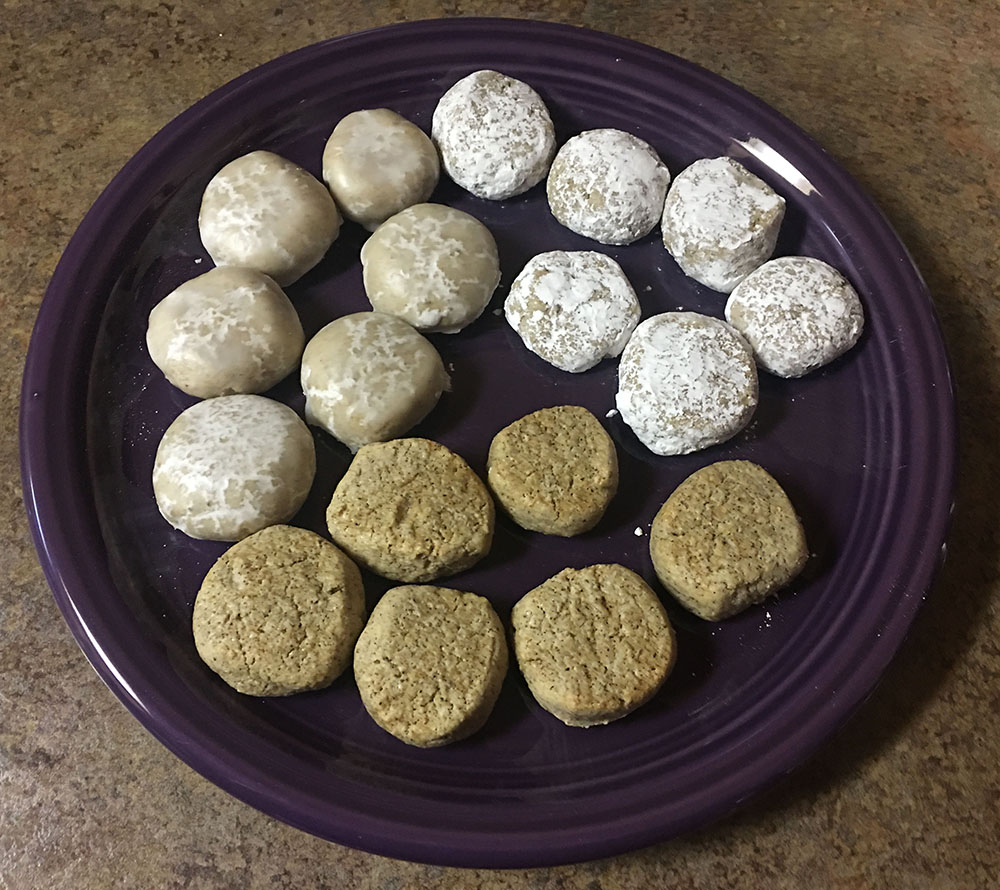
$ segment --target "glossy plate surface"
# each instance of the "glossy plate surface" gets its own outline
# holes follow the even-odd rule
[[[869,693],[901,641],[939,561],[952,495],[954,464],[953,397],[944,349],[927,293],[906,251],[876,208],[820,147],[773,110],[725,80],[652,48],[587,31],[533,22],[464,19],[406,24],[331,40],[282,57],[226,85],[171,122],[131,160],[94,205],[64,253],[38,316],[24,379],[21,433],[25,496],[42,564],[67,622],[98,673],[144,725],[188,764],[236,796],[280,819],[337,842],[397,857],[474,866],[536,865],[605,856],[675,835],[721,815],[805,759]],[[777,254],[816,255],[843,270],[863,296],[868,326],[858,347],[829,368],[797,382],[762,375],[760,408],[750,428],[726,445],[681,458],[659,458],[646,451],[613,413],[615,362],[577,376],[557,372],[526,352],[498,314],[510,282],[531,255],[549,249],[603,249],[622,263],[648,315],[680,307],[721,316],[725,299],[683,277],[654,234],[626,248],[602,248],[559,227],[547,210],[543,187],[503,204],[477,200],[444,179],[432,199],[464,209],[487,223],[499,243],[504,279],[484,317],[459,335],[432,337],[452,372],[453,390],[415,433],[445,442],[481,472],[492,434],[531,409],[562,403],[584,404],[603,419],[620,449],[621,492],[596,530],[570,541],[532,535],[501,519],[492,553],[474,569],[444,583],[488,596],[505,620],[519,595],[566,566],[618,560],[656,583],[647,552],[648,527],[660,503],[689,472],[718,459],[746,458],[764,465],[784,485],[803,517],[813,556],[803,577],[784,595],[719,626],[700,621],[668,603],[680,640],[675,674],[653,702],[619,723],[588,730],[568,729],[535,705],[516,671],[510,673],[495,711],[482,733],[436,751],[411,749],[379,730],[365,714],[352,679],[344,676],[327,691],[278,700],[249,699],[230,690],[198,660],[190,637],[190,612],[200,580],[225,545],[193,541],[167,527],[153,503],[150,476],[155,447],[164,429],[191,400],[166,384],[145,353],[144,334],[149,309],[179,283],[210,267],[195,227],[200,192],[223,163],[252,149],[273,149],[319,174],[322,147],[336,120],[357,108],[388,106],[428,129],[436,100],[459,76],[492,67],[532,83],[550,106],[561,142],[582,129],[618,126],[651,142],[675,174],[695,158],[729,154],[771,183],[789,202]],[[364,234],[349,224],[320,266],[288,290],[309,335],[337,315],[367,308],[357,257]],[[323,508],[350,455],[317,432],[320,468],[313,494],[295,523],[322,531]],[[301,411],[303,398],[293,377],[271,393]],[[389,585],[368,577],[370,604]]]

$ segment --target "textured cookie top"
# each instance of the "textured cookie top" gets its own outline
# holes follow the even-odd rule
[[[495,240],[487,227],[474,217],[456,209],[437,204],[418,204],[391,217],[365,242],[361,252],[365,290],[375,310],[398,316],[420,331],[455,333],[479,317],[500,281],[499,259]]]
[[[567,568],[526,594],[513,608],[514,646],[518,664],[537,702],[570,726],[588,726],[605,723],[626,715],[650,699],[669,675],[675,659],[675,638],[667,615],[657,596],[639,576],[620,565],[594,565],[580,570]]]
[[[426,201],[436,186],[439,175],[439,161],[437,151],[429,138],[419,127],[387,108],[358,110],[341,119],[332,132],[323,152],[323,177],[344,216],[373,230],[390,216],[411,205]]]
[[[799,377],[834,360],[852,347],[861,335],[865,315],[858,294],[840,272],[820,260],[808,257],[782,257],[763,264],[735,288],[726,305],[726,318],[750,343],[759,366],[781,377]]]
[[[651,527],[650,552],[658,577],[676,598],[691,611],[708,620],[719,620],[737,613],[788,583],[804,567],[808,554],[802,526],[783,488],[762,468],[748,461],[721,461],[698,470],[682,482],[659,510]]]
[[[773,254],[786,203],[770,186],[730,157],[697,160],[675,178],[663,206],[662,231],[664,244],[686,274],[716,290],[728,294],[745,277]]]
[[[525,528],[546,533],[570,536],[589,530],[598,522],[618,487],[618,464],[614,444],[596,417],[580,406],[558,406],[533,412],[502,429],[492,440],[488,460],[488,481],[499,501],[516,522]]]
[[[442,745],[466,737],[480,728],[492,710],[508,666],[508,653],[502,624],[487,600],[474,594],[432,586],[402,586],[387,591],[374,609],[355,649],[355,676],[366,710],[381,727],[408,744],[425,747]]]
[[[670,175],[652,146],[633,135],[617,129],[598,129],[584,132],[568,140],[560,149],[552,165],[547,182],[547,193],[550,207],[555,218],[574,232],[607,244],[625,245],[647,235],[660,219]]]
[[[302,351],[305,337],[296,311],[279,287],[262,272],[234,267],[218,267],[182,284],[156,305],[150,314],[146,340],[150,356],[172,384],[187,393],[202,398],[241,393],[264,392],[294,370]]]
[[[533,257],[513,282],[504,307],[507,320],[530,350],[562,371],[579,372],[589,369],[605,358],[620,354],[640,317],[640,306],[632,287],[618,263],[604,254],[588,251],[550,251]]]
[[[301,382],[306,398],[305,416],[309,422],[321,426],[353,450],[371,442],[381,441],[404,433],[426,416],[448,385],[448,378],[439,354],[427,340],[400,318],[375,312],[364,312],[344,316],[325,326],[307,344],[302,359]]]
[[[382,576],[408,582],[423,582],[467,569],[489,551],[494,525],[494,504],[483,483],[462,458],[436,442],[417,437],[373,444],[361,448],[335,490],[327,512],[327,521],[332,538],[359,562]]]
[[[540,97],[528,84],[494,71],[482,69],[459,80],[440,99],[433,114],[432,136],[440,151],[444,169],[457,184],[481,198],[501,200],[523,193],[545,177],[555,151],[555,133],[547,108]]]
[[[231,265],[259,269],[283,286],[293,282],[318,263],[339,233],[340,217],[334,201],[326,187],[301,167],[271,152],[255,151],[226,164],[210,181],[203,195],[199,216],[199,229],[202,241],[216,265]]]
[[[230,395],[200,402],[184,410],[167,429],[157,449],[152,480],[158,509],[169,523],[194,538],[235,542],[269,525],[285,522],[296,513],[308,494],[315,472],[315,452],[311,433],[295,412],[281,403],[256,395]]]
[[[615,402],[623,418],[649,450],[661,455],[689,453],[729,439],[748,423],[756,407],[758,395],[756,368],[750,347],[738,332],[721,320],[691,312],[671,312],[650,317],[636,328],[623,354],[619,370],[619,388]]]
[[[242,693],[261,696],[284,695],[328,686],[350,663],[353,647],[364,624],[365,604],[360,572],[351,560],[331,543],[308,531],[279,524],[262,530],[231,547],[209,570],[196,597],[193,613],[193,635],[199,655],[222,679]]]

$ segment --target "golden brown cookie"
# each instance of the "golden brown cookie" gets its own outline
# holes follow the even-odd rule
[[[806,564],[808,553],[804,533],[795,511],[783,489],[764,469],[748,461],[721,461],[698,470],[682,482],[662,506],[653,521],[650,537],[650,553],[658,578],[682,605],[705,620],[722,620],[762,600],[790,582]]]

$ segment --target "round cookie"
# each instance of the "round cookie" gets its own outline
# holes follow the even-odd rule
[[[785,209],[785,201],[768,185],[730,157],[697,160],[676,177],[663,206],[662,227],[663,243],[685,274],[714,290],[729,294],[740,281],[769,258],[774,250]]]
[[[647,448],[659,455],[687,454],[727,440],[745,427],[755,411],[758,398],[758,384],[756,368],[750,347],[739,333],[721,320],[691,312],[670,312],[650,317],[637,327],[623,353],[619,368],[619,387],[615,401],[623,419]]]
[[[584,407],[568,405],[543,409],[527,415],[501,430],[491,442],[487,464],[488,482],[498,501],[517,523],[526,529],[568,537],[587,531],[598,524],[618,486],[618,462],[614,444],[596,417]]]
[[[475,71],[455,83],[439,100],[432,117],[432,137],[440,152],[444,169],[458,185],[480,198],[501,200],[521,194],[542,180],[547,173],[556,148],[554,128],[546,106],[538,94],[527,84],[492,70]]]
[[[308,495],[315,473],[315,451],[312,436],[303,421],[286,405],[257,395],[230,395],[199,402],[183,411],[168,427],[157,449],[152,476],[153,490],[160,513],[173,526],[193,538],[222,541],[237,541],[265,527],[286,522],[299,510]]]
[[[529,592],[512,608],[513,641],[517,662],[534,698],[543,708],[568,725],[586,727],[610,722],[626,715],[651,699],[671,672],[676,656],[675,636],[664,607],[650,587],[638,575],[620,565],[607,564],[578,569],[567,568]]]
[[[351,662],[353,647],[365,623],[365,600],[360,572],[353,562],[332,544],[310,531],[278,524],[262,530],[240,541],[223,554],[207,573],[194,604],[192,624],[196,648],[202,660],[228,684],[241,693],[257,696],[280,696],[327,687]]]
[[[327,188],[304,169],[282,157],[267,151],[255,151],[229,162],[209,182],[202,199],[199,216],[199,229],[202,242],[217,266],[231,265],[256,269],[268,275],[282,287],[294,282],[320,261],[339,233],[340,218],[336,205]]]
[[[235,267],[217,267],[180,285],[154,307],[149,317],[146,340],[150,357],[171,383],[188,394],[202,398],[241,393],[258,393],[270,389],[294,370],[302,353],[304,337],[298,314],[281,289],[268,276],[254,270]]]
[[[301,383],[306,399],[305,414],[308,422],[321,427],[355,451],[363,445],[400,436],[418,423],[433,409],[449,381],[439,354],[427,340],[400,318],[375,312],[362,312],[341,317],[322,328],[307,344],[302,358]]]
[[[434,190],[439,178],[439,161],[437,151],[429,138],[419,127],[389,109],[380,108],[355,111],[338,122],[326,144],[323,155],[323,176],[340,210],[346,218],[373,230],[392,215],[409,206],[426,201]]]
[[[725,309],[726,318],[750,343],[759,367],[784,378],[800,377],[834,360],[854,346],[863,330],[864,314],[858,294],[840,272],[820,260],[808,257],[782,257],[765,263],[744,279],[732,292]]]
[[[485,225],[467,213],[440,204],[418,204],[396,214],[380,226],[362,246],[361,255],[365,290],[374,310],[400,317],[419,331],[455,333],[479,317],[489,301],[500,280],[499,260],[495,240]]]
[[[356,646],[354,662],[355,678],[366,710],[379,726],[407,744],[422,747],[436,747],[465,738],[480,729],[493,709],[508,667],[508,654],[503,627],[488,600],[478,595],[432,586],[404,586],[388,590],[376,606]]]
[[[619,355],[640,318],[640,305],[632,287],[618,263],[604,254],[588,251],[550,251],[533,257],[513,282],[504,306],[506,318],[528,349],[559,369],[573,373],[585,371],[605,358]]]
[[[706,620],[719,621],[761,601],[796,577],[809,558],[804,533],[795,511],[783,489],[764,469],[748,461],[721,461],[694,472],[677,487],[655,516],[650,533],[650,552],[656,574],[668,591],[687,609]]]
[[[633,135],[617,129],[598,129],[584,132],[571,138],[561,147],[552,164],[546,186],[550,209],[557,220],[572,231],[605,244],[620,245],[629,244],[648,234],[660,219],[670,177],[669,172],[651,145]]]
[[[464,571],[486,555],[492,543],[495,516],[493,502],[483,483],[462,458],[436,442],[417,437],[367,445],[361,448],[335,490],[325,517],[333,540],[363,566],[384,577],[405,582],[424,582]]]

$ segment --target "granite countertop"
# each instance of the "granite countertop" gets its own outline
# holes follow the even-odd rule
[[[744,3],[467,2],[305,3],[300,0],[132,3],[8,0],[0,11],[0,99],[4,134],[0,144],[0,537],[0,890],[124,888],[356,888],[533,887],[597,890],[632,887],[954,890],[998,886],[1000,865],[1000,341],[1000,8],[994,3],[933,3],[923,0]],[[222,83],[275,56],[326,37],[392,22],[438,16],[494,13],[571,22],[633,38],[686,57],[748,88],[809,131],[875,198],[910,248],[934,298],[949,347],[960,396],[961,468],[948,560],[909,637],[879,688],[851,722],[804,767],[736,814],[697,833],[610,860],[550,869],[501,872],[443,869],[384,859],[320,841],[257,812],[208,783],[153,739],[90,670],[53,603],[30,542],[21,494],[16,436],[20,376],[31,328],[47,282],[74,228],[115,171],[170,118]]]

